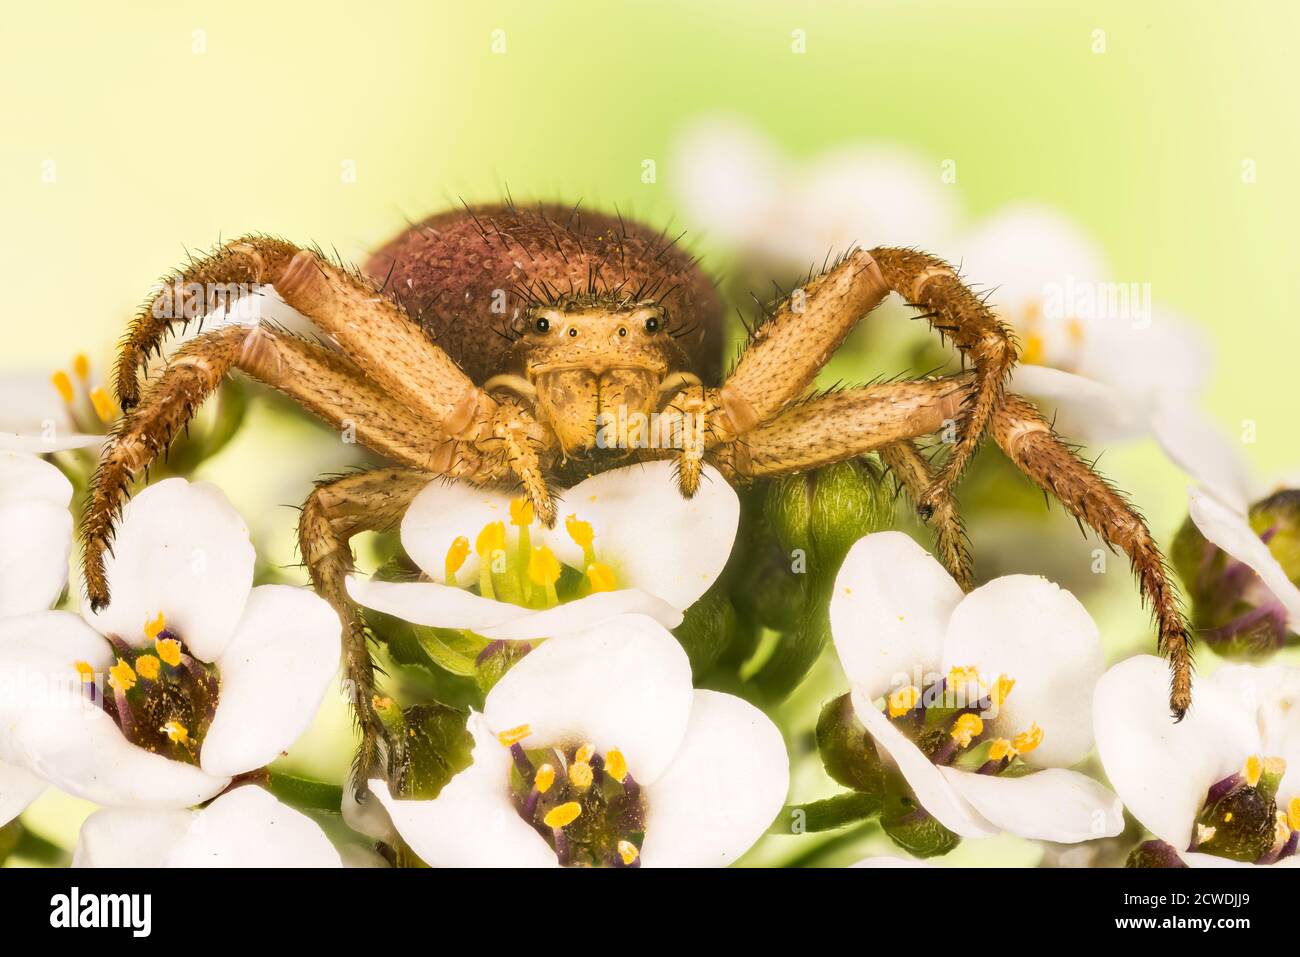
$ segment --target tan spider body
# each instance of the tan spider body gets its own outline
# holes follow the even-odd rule
[[[346,626],[345,663],[364,736],[359,766],[369,773],[386,735],[372,703],[376,689],[364,627],[343,586],[353,564],[349,540],[362,530],[394,527],[413,496],[434,476],[523,487],[543,522],[556,520],[549,483],[646,457],[674,458],[682,494],[694,495],[705,461],[736,483],[791,474],[877,451],[935,531],[939,556],[964,588],[971,583],[970,559],[951,490],[987,434],[1022,471],[1130,557],[1173,667],[1171,707],[1180,716],[1191,700],[1187,627],[1159,551],[1139,514],[1055,435],[1033,406],[1003,389],[1017,352],[1010,333],[942,260],[911,249],[855,250],[780,303],[754,333],[731,374],[721,377],[721,324],[717,296],[699,267],[664,237],[623,220],[548,207],[526,210],[507,205],[445,214],[408,229],[372,258],[366,276],[280,240],[254,236],[228,244],[167,280],[193,284],[271,284],[287,302],[313,321],[327,346],[266,326],[224,325],[187,342],[141,392],[141,367],[174,326],[203,310],[146,306],[131,325],[117,364],[117,389],[125,414],[103,454],[84,521],[86,587],[93,606],[109,603],[102,560],[130,486],[230,372],[239,370],[268,384],[397,465],[322,483],[305,503],[300,526],[301,551],[317,591],[335,606]],[[967,373],[811,394],[816,374],[856,324],[891,292],[901,294],[971,362]],[[940,469],[933,470],[914,440],[944,432],[952,446]],[[661,441],[645,443],[615,424],[657,416]]]

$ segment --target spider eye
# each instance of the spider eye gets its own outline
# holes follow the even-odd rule
[[[620,327],[617,334],[621,337],[627,337],[627,329],[624,327]]]
[[[570,327],[568,333],[570,337],[576,337],[578,334],[578,329],[575,327]]]
[[[545,317],[540,317],[535,322],[535,328],[537,332],[542,333],[548,332],[550,328],[550,321]]]
[[[660,320],[656,317],[653,316],[646,319],[644,325],[645,331],[649,333],[656,332],[660,326]]]

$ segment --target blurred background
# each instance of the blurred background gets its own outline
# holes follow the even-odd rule
[[[464,201],[549,199],[613,210],[673,229],[720,275],[729,298],[807,267],[724,221],[710,195],[748,182],[711,182],[696,151],[718,129],[740,138],[793,189],[824,156],[862,147],[904,156],[945,221],[931,240],[901,200],[880,222],[826,227],[837,242],[924,244],[960,260],[962,234],[1006,208],[1029,205],[1059,214],[1104,257],[1108,278],[1149,286],[1153,299],[1202,334],[1214,365],[1201,401],[1264,477],[1296,466],[1295,365],[1300,346],[1293,228],[1300,210],[1300,128],[1289,116],[1300,67],[1291,52],[1300,10],[1286,2],[840,2],[546,2],[190,3],[170,2],[19,4],[0,21],[0,253],[6,290],[0,372],[50,372],[86,351],[102,376],[117,337],[151,283],[194,250],[247,231],[267,231],[358,259],[412,220]],[[265,402],[233,443],[202,469],[242,508],[270,561],[292,566],[295,511],[315,475],[348,464],[336,438]],[[1104,470],[1142,506],[1158,537],[1167,542],[1186,514],[1186,478],[1146,439],[1107,448]],[[890,314],[852,341],[835,378],[908,372],[929,339]],[[1126,571],[1110,575],[1085,597],[1115,657],[1146,647],[1150,631]],[[1085,568],[1096,542],[1056,534],[1059,509],[1042,547],[1033,553],[989,551],[980,574]],[[28,824],[65,841],[86,809],[55,794],[28,811]],[[833,676],[790,703],[806,710],[835,690]],[[1038,851],[1001,838],[1000,860],[1023,863]],[[908,234],[856,234],[901,218]],[[796,799],[819,798],[817,780],[796,781]],[[336,748],[316,763],[333,774],[347,758]],[[321,723],[335,731],[347,723],[337,706]],[[981,553],[981,518],[971,515],[976,555]],[[972,276],[991,287],[1016,277]]]

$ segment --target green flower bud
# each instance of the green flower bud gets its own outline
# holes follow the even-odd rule
[[[711,590],[698,600],[686,611],[682,623],[672,631],[686,652],[691,663],[693,677],[697,679],[708,673],[718,661],[734,633],[736,626],[735,612],[727,596],[720,590]]]
[[[960,837],[947,829],[931,816],[917,801],[905,784],[891,774],[887,779],[886,792],[880,818],[881,827],[897,845],[917,858],[928,858],[947,854],[960,843]]]
[[[397,793],[403,798],[430,800],[435,798],[452,778],[471,764],[473,737],[466,727],[467,714],[440,704],[435,703],[407,708],[398,718],[404,726],[403,739],[406,745],[404,765],[398,770]],[[378,709],[387,724],[391,713],[391,704]]]
[[[787,554],[803,553],[812,567],[833,574],[850,547],[865,535],[891,526],[894,515],[893,497],[882,478],[880,468],[873,460],[859,459],[839,463],[811,472],[785,478],[771,486],[767,501],[767,516]]]
[[[1182,861],[1174,847],[1162,841],[1153,839],[1138,845],[1128,856],[1124,864],[1125,868],[1154,868],[1165,869],[1188,868],[1187,864]]]
[[[1249,517],[1251,527],[1262,537],[1267,537],[1269,549],[1292,581],[1300,584],[1300,489],[1286,489],[1274,493],[1251,507]]]
[[[474,676],[475,682],[485,696],[510,668],[530,651],[532,646],[526,642],[512,641],[495,641],[482,650],[475,659],[476,665]]]
[[[885,792],[885,772],[874,744],[853,709],[850,693],[828,702],[822,709],[816,729],[816,738],[821,759],[828,774],[838,783],[883,801]]]

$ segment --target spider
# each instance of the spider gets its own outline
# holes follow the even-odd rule
[[[1014,337],[948,263],[921,251],[899,248],[854,249],[774,306],[725,377],[721,375],[722,330],[718,299],[703,269],[663,234],[616,217],[545,205],[525,208],[506,203],[445,213],[410,227],[370,258],[365,274],[283,240],[255,234],[221,246],[164,281],[178,301],[149,300],[131,323],[115,368],[116,387],[123,414],[102,454],[84,516],[84,576],[91,607],[110,603],[103,559],[131,485],[233,370],[273,387],[395,465],[321,482],[304,504],[299,525],[300,550],[315,589],[336,609],[344,625],[344,665],[362,738],[357,758],[360,781],[395,753],[374,705],[376,685],[365,626],[344,587],[354,563],[349,540],[361,531],[395,527],[411,499],[433,478],[520,486],[543,523],[556,521],[550,482],[620,464],[629,456],[674,458],[681,495],[695,494],[706,462],[736,485],[782,476],[876,452],[935,534],[937,555],[964,588],[971,587],[971,562],[952,490],[987,435],[1022,472],[1129,557],[1172,668],[1170,707],[1179,719],[1191,702],[1189,630],[1162,556],[1140,514],[1056,434],[1034,405],[1003,387],[1018,355]],[[969,372],[812,393],[813,378],[853,328],[892,292],[901,296],[960,351]],[[159,374],[142,382],[145,364],[167,335],[212,307],[204,289],[266,285],[313,322],[323,339],[317,343],[265,324],[223,326],[201,333],[176,351]],[[615,449],[600,440],[602,423],[614,409],[668,417],[669,448]],[[916,440],[947,432],[950,451],[934,468]]]

